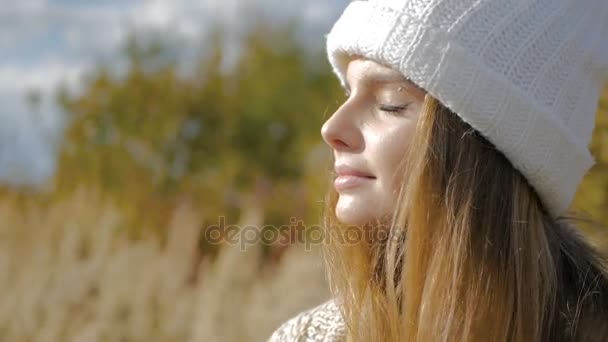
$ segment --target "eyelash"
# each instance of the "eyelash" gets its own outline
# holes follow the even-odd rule
[[[397,114],[401,112],[406,110],[408,108],[409,104],[406,104],[402,106],[397,106],[381,105],[379,106],[379,110],[393,114]]]
[[[398,114],[404,111],[408,108],[409,104],[404,104],[406,105],[399,106],[381,105],[379,106],[379,110],[389,113],[394,114]],[[344,90],[344,94],[346,98],[349,98],[351,94],[348,90]]]

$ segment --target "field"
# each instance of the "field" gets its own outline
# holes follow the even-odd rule
[[[33,200],[7,195],[0,199],[0,244],[0,285],[3,295],[0,299],[0,340],[5,341],[263,341],[283,321],[301,310],[321,302],[329,296],[325,283],[318,251],[314,249],[309,251],[297,246],[289,248],[277,264],[261,264],[260,247],[254,246],[242,251],[238,245],[225,245],[211,263],[211,257],[201,257],[197,249],[202,219],[198,209],[184,202],[173,212],[164,242],[152,234],[134,240],[121,231],[123,219],[121,211],[95,191],[82,189],[69,198],[58,203],[43,204]]]

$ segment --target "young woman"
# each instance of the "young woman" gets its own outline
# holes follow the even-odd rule
[[[326,39],[330,63],[349,97],[321,128],[324,141],[332,148],[336,178],[326,200],[324,254],[334,299],[289,320],[274,332],[270,341],[608,341],[608,276],[605,260],[579,233],[567,215],[576,187],[593,162],[588,148],[600,91],[608,72],[608,2],[602,0],[378,0],[351,2]]]

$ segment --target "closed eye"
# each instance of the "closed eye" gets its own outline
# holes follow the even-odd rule
[[[404,105],[399,106],[381,105],[379,106],[379,110],[386,112],[393,113],[399,113],[407,109],[409,105],[410,104],[406,104]]]

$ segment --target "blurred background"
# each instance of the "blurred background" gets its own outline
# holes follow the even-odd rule
[[[0,0],[0,269],[0,341],[263,341],[285,320],[330,298],[317,245],[307,246],[301,242],[310,227],[318,227],[325,192],[328,184],[329,151],[320,138],[320,126],[345,98],[325,59],[325,36],[349,0],[86,0]],[[603,250],[608,246],[602,237],[608,225],[608,91],[603,94],[591,148],[597,162],[582,183],[571,209],[592,222],[581,228]],[[209,234],[210,227],[222,225],[262,227],[265,234],[246,248]]]

